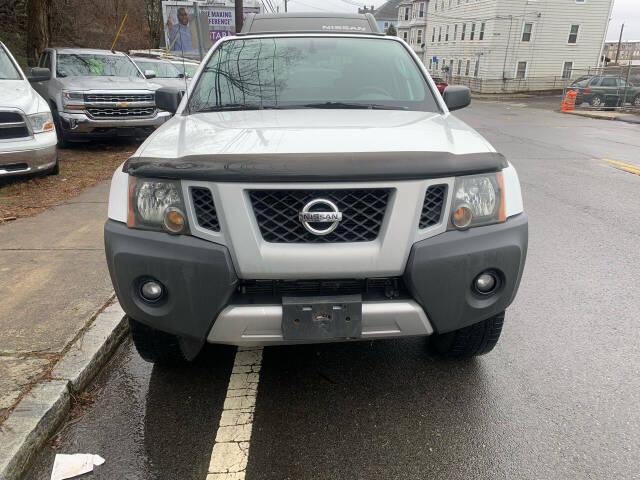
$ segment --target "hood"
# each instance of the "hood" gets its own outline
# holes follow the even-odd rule
[[[50,111],[46,103],[27,81],[23,80],[0,80],[0,108],[5,107],[21,109],[25,114],[29,114]]]
[[[185,116],[177,115],[143,145],[140,151],[144,156],[175,158],[193,155],[216,154],[262,154],[414,151],[443,152],[458,154],[489,152],[494,150],[483,137],[454,116],[428,112],[369,110],[298,109],[294,110],[272,110],[203,113]]]
[[[64,77],[56,79],[62,83],[64,90],[76,90],[80,91],[91,90],[154,90],[149,84],[148,80],[138,77],[110,77],[106,76],[100,77],[88,77],[73,76],[69,77]]]
[[[180,78],[154,78],[149,80],[148,81],[152,90],[156,90],[162,87],[170,87],[179,89],[185,91],[188,85],[188,80],[185,85],[185,80]]]
[[[226,179],[230,181],[292,179],[299,180],[369,178],[385,179],[389,174],[398,178],[434,176],[448,176],[454,170],[457,174],[500,169],[506,167],[506,162],[477,132],[453,116],[427,112],[375,110],[347,110],[301,109],[202,113],[184,116],[178,114],[153,134],[127,163],[127,170],[133,175],[151,175],[198,179]]]

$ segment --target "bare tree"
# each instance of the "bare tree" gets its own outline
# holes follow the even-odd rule
[[[53,0],[26,0],[27,22],[27,41],[26,54],[28,65],[34,65],[37,63],[40,53],[43,49],[49,46],[51,39],[51,21]]]
[[[160,46],[163,30],[163,22],[161,4],[161,0],[145,0],[146,16],[149,32],[149,37],[151,48],[159,48]]]

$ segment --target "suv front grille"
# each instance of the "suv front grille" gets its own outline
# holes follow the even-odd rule
[[[154,101],[154,94],[113,94],[105,93],[103,94],[85,94],[84,97],[85,102],[95,102],[99,103],[110,102],[147,102]]]
[[[29,130],[26,124],[25,119],[21,114],[14,112],[8,112],[4,111],[0,113],[0,140],[4,140],[25,138],[30,136]]]
[[[90,115],[95,118],[111,118],[134,117],[147,117],[155,115],[155,107],[137,107],[121,108],[99,107],[87,107],[87,110]]]
[[[266,242],[277,243],[365,242],[375,240],[378,236],[385,214],[391,189],[337,189],[335,190],[254,190],[249,192],[255,216],[263,238]],[[334,202],[342,214],[342,220],[334,231],[326,235],[316,235],[306,230],[298,218],[305,205],[315,199],[325,199]]]
[[[190,190],[196,216],[196,221],[200,227],[213,231],[220,231],[220,226],[214,201],[211,191],[207,188],[199,187],[192,187]]]
[[[432,185],[427,189],[420,218],[419,228],[422,229],[439,224],[442,220],[447,190],[447,184],[442,185]]]

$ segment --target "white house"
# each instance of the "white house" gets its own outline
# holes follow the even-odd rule
[[[562,88],[568,79],[598,65],[614,0],[431,0],[427,3],[426,28],[426,49],[422,52],[425,64],[432,72],[448,76],[453,83],[469,85],[474,91],[491,93],[539,90]]]
[[[428,0],[406,0],[399,3],[397,29],[399,37],[404,39],[419,54],[423,54],[425,50],[426,38],[427,10]]]

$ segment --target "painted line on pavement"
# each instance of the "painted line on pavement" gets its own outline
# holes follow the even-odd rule
[[[244,480],[248,461],[250,441],[262,359],[263,347],[239,347],[236,353],[224,403],[222,413],[213,448],[208,471],[207,480]]]
[[[640,174],[640,166],[635,165],[622,162],[611,159],[605,158],[602,159],[602,160],[613,165],[617,166],[621,169],[630,173],[639,174]]]

